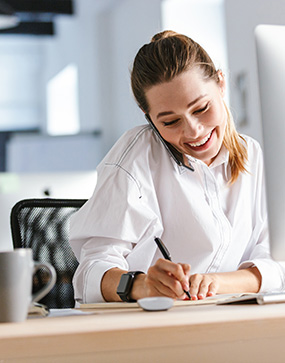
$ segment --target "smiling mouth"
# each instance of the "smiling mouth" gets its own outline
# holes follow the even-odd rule
[[[197,147],[205,145],[208,140],[209,142],[209,140],[211,137],[214,130],[213,129],[210,133],[201,140],[200,141],[191,143],[189,141],[188,145],[192,147]]]

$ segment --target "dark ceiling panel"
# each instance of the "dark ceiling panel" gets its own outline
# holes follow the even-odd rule
[[[35,12],[44,13],[65,14],[73,14],[73,0],[5,0],[5,2],[11,6],[16,12]]]
[[[6,4],[12,8],[19,19],[19,24],[15,27],[7,29],[0,29],[0,34],[18,34],[29,35],[27,34],[36,35],[53,35],[55,32],[53,23],[56,16],[60,14],[65,15],[73,15],[74,13],[73,0],[0,0],[0,3]]]
[[[54,35],[54,26],[53,22],[21,22],[19,25],[13,28],[4,29],[0,29],[0,34],[16,34],[29,35],[27,34],[34,35]]]

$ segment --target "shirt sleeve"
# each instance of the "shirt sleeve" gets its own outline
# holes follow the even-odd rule
[[[254,266],[258,268],[262,278],[261,285],[259,292],[278,291],[285,290],[285,270],[283,265],[273,260],[270,255],[268,239],[268,229],[266,224],[263,230],[257,243],[251,252],[248,259],[240,264],[239,269],[249,268]]]
[[[120,167],[108,166],[106,168],[112,168],[111,173],[107,169],[100,177],[93,196],[71,219],[70,234],[70,243],[79,262],[79,266],[73,280],[76,301],[83,303],[97,302],[104,301],[101,291],[101,281],[105,272],[112,268],[117,267],[124,270],[136,269],[146,272],[152,261],[156,248],[153,242],[153,235],[161,234],[162,228],[159,216],[159,211],[154,191],[142,191],[141,186],[133,176]]]
[[[254,266],[258,268],[262,278],[260,292],[277,291],[285,290],[285,270],[282,265],[271,258],[270,251],[269,237],[267,213],[264,175],[263,158],[260,146],[256,144],[256,148],[251,159],[255,166],[252,171],[252,175],[255,181],[252,186],[253,201],[253,210],[254,226],[251,238],[241,263],[238,269],[248,268]]]

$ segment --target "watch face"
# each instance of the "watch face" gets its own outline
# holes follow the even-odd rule
[[[120,280],[120,282],[117,288],[117,293],[120,294],[127,294],[129,291],[131,286],[132,280],[132,276],[131,276],[127,274],[123,274]]]

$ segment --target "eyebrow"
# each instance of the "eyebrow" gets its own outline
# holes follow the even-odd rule
[[[207,95],[201,95],[199,96],[188,104],[187,107],[188,108],[189,108],[199,101],[200,100],[206,96]],[[156,117],[157,117],[157,119],[163,116],[170,115],[174,113],[173,111],[164,111],[159,113],[158,113]]]

